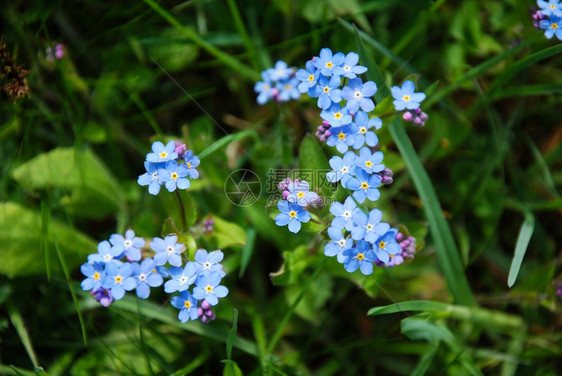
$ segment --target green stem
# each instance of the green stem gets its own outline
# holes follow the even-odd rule
[[[182,233],[185,233],[187,229],[186,220],[185,210],[184,205],[178,190],[177,189],[173,192],[175,192],[177,200],[178,200],[180,211],[180,215],[182,226]]]

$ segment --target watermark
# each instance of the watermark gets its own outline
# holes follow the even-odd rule
[[[249,206],[255,203],[260,198],[262,187],[261,181],[258,175],[252,171],[247,169],[240,169],[232,172],[227,178],[224,185],[224,191],[227,198],[230,202],[237,206]]]
[[[266,181],[267,188],[266,192],[269,194],[275,194],[279,193],[279,183],[287,178],[293,180],[297,179],[301,181],[305,180],[308,182],[311,190],[317,190],[327,192],[335,192],[336,186],[326,179],[326,174],[333,170],[327,169],[271,169],[267,172]]]

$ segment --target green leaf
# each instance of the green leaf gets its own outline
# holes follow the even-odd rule
[[[226,364],[225,365],[223,372],[223,376],[243,376],[242,372],[235,361],[229,360],[222,360],[222,362]]]
[[[448,284],[449,289],[455,301],[460,304],[471,306],[476,304],[466,277],[457,247],[450,228],[445,218],[438,198],[432,183],[406,133],[400,118],[395,118],[389,129],[404,160],[412,177],[413,182],[420,196],[425,214],[428,220],[431,233],[437,248],[437,257]]]
[[[68,191],[69,195],[62,198],[61,203],[74,213],[78,215],[92,217],[102,217],[117,210],[125,210],[125,200],[122,190],[103,162],[90,150],[78,150],[71,148],[58,148],[46,153],[42,154],[20,166],[13,171],[13,177],[23,188],[28,190],[39,189],[61,188]]]
[[[199,158],[202,159],[212,154],[218,150],[234,141],[238,141],[244,138],[251,137],[257,142],[259,141],[259,137],[255,130],[246,130],[236,133],[227,135],[221,138],[210,145],[204,150],[199,154]]]
[[[45,257],[42,253],[41,242],[41,215],[12,202],[0,203],[0,252],[2,256],[2,263],[0,263],[0,273],[4,274],[11,278],[18,276],[45,273],[46,269],[45,262]],[[73,268],[85,262],[87,255],[96,251],[97,245],[94,241],[77,230],[51,219],[50,230],[56,240],[61,251],[64,255],[69,268]],[[49,255],[51,268],[55,269],[59,262],[52,251]],[[55,244],[49,244],[50,249],[54,249]]]
[[[421,318],[411,317],[401,321],[401,332],[412,340],[419,340],[421,339],[429,341],[437,340],[441,340],[449,342],[455,342],[456,340],[452,333],[447,329],[445,327]]]
[[[246,237],[246,233],[243,228],[234,223],[229,222],[224,220],[217,216],[213,215],[214,224],[214,228],[213,235],[216,240],[218,249],[223,249],[235,245],[245,245],[247,240]]]
[[[304,270],[311,265],[314,260],[309,253],[308,247],[302,245],[291,251],[287,251],[283,252],[284,263],[283,263],[279,271],[270,274],[273,283],[279,286],[285,286],[295,284],[300,278]]]
[[[226,349],[227,359],[231,361],[232,350],[233,344],[236,337],[237,328],[238,312],[235,308],[234,310],[233,317],[233,323],[232,328],[227,339],[226,345]]]
[[[521,227],[518,237],[508,277],[508,286],[512,287],[515,282],[521,266],[524,257],[529,243],[534,231],[535,223],[535,218],[531,211],[527,211],[525,214],[525,219]]]
[[[256,230],[252,227],[247,229],[246,234],[247,241],[246,245],[242,248],[240,265],[239,278],[242,278],[250,261],[253,252],[257,234]]]
[[[316,187],[320,188],[324,196],[328,197],[332,195],[334,189],[332,184],[326,180],[326,175],[331,169],[328,162],[328,159],[317,140],[309,134],[307,134],[301,144],[299,155],[299,164],[300,172],[305,174],[309,173],[312,178],[309,182],[313,191],[315,186]]]
[[[371,316],[401,312],[412,311],[435,312],[446,311],[449,305],[444,303],[428,301],[408,301],[406,302],[401,302],[386,306],[378,307],[373,308],[368,311],[368,315]]]

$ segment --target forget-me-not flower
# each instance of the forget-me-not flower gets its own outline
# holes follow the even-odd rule
[[[182,291],[187,290],[189,286],[193,284],[198,276],[196,263],[189,261],[183,269],[179,267],[172,267],[169,269],[170,275],[172,278],[165,283],[164,287],[165,293],[171,293],[177,291]]]
[[[297,204],[291,204],[285,200],[280,200],[278,203],[278,209],[282,212],[276,215],[275,221],[278,226],[283,226],[288,224],[288,228],[290,232],[297,233],[301,228],[301,222],[306,223],[310,221],[311,217],[310,213],[303,209],[304,208]]]
[[[317,85],[317,81],[319,77],[320,72],[314,65],[312,61],[308,61],[305,65],[306,69],[299,69],[296,73],[296,77],[300,82],[298,85],[298,89],[300,93],[308,93],[309,89]]]
[[[403,83],[401,88],[397,86],[393,86],[391,89],[391,93],[395,100],[393,102],[394,106],[397,111],[401,111],[405,109],[411,110],[415,110],[419,107],[421,102],[425,99],[426,95],[423,93],[415,93],[415,86],[413,82],[408,80]]]
[[[319,69],[321,74],[328,77],[333,75],[340,76],[344,74],[342,67],[344,63],[345,59],[345,55],[341,52],[335,54],[328,48],[323,48],[320,52],[319,56],[313,61],[315,66]]]
[[[190,181],[187,179],[188,169],[185,164],[179,164],[174,161],[168,161],[163,169],[158,169],[158,178],[165,186],[168,191],[172,192],[176,190],[176,188],[182,189],[186,189],[190,187]]]
[[[539,22],[540,27],[545,30],[545,35],[549,40],[555,35],[560,40],[562,40],[562,18],[552,15],[549,19],[545,19]]]
[[[355,164],[357,167],[362,169],[369,174],[371,174],[382,171],[385,166],[380,163],[383,159],[383,154],[380,150],[373,153],[371,151],[368,147],[364,147],[360,149],[359,154],[355,160]]]
[[[380,196],[380,191],[376,188],[381,185],[381,180],[379,176],[375,174],[370,175],[362,169],[356,169],[356,177],[349,180],[347,184],[349,189],[354,191],[353,196],[357,201],[359,203],[363,203],[367,197],[371,201],[376,201]]]
[[[148,186],[149,193],[156,196],[159,192],[162,184],[158,177],[158,170],[165,167],[165,163],[154,163],[146,161],[145,160],[144,165],[147,172],[139,176],[137,182],[141,186]]]
[[[349,124],[338,127],[334,127],[330,128],[331,136],[326,140],[327,145],[331,146],[335,146],[338,151],[343,154],[348,151],[349,146],[353,145],[355,141],[355,137],[352,131],[352,126]]]
[[[537,4],[540,8],[541,13],[546,16],[551,16],[553,15],[558,17],[562,17],[562,3],[559,2],[559,0],[551,0],[547,1],[537,0]]]
[[[373,147],[378,144],[378,138],[376,134],[371,130],[373,127],[377,130],[382,127],[382,120],[378,118],[369,119],[368,114],[362,111],[358,111],[355,115],[354,120],[356,132],[354,135],[355,141],[353,145],[353,149],[358,149],[362,147],[365,143],[369,146]]]
[[[384,263],[388,263],[391,257],[400,253],[401,253],[401,249],[400,245],[396,242],[396,229],[391,229],[373,243],[374,252],[379,260]]]
[[[390,225],[387,223],[381,223],[382,213],[379,209],[374,209],[370,211],[368,216],[362,212],[357,212],[353,217],[354,226],[351,231],[352,238],[356,240],[360,240],[362,239],[370,243],[374,243],[377,239],[386,233],[390,229]]]
[[[193,151],[192,150],[188,150],[185,154],[184,158],[185,162],[185,166],[187,167],[187,175],[191,179],[196,179],[199,177],[199,173],[196,169],[199,165],[200,164],[200,160],[198,156],[195,156]]]
[[[155,265],[159,266],[164,265],[167,261],[170,265],[178,267],[181,266],[181,258],[180,254],[185,250],[185,246],[181,243],[177,243],[178,236],[174,235],[168,235],[163,239],[158,237],[154,237],[151,242],[151,247],[156,253],[154,256]]]
[[[367,68],[363,66],[357,64],[359,60],[359,56],[356,52],[351,52],[346,55],[342,69],[344,73],[343,72],[343,77],[350,78],[356,78],[357,74],[361,74],[367,72]]]
[[[114,300],[118,300],[122,299],[126,291],[130,291],[136,288],[137,282],[135,278],[131,276],[132,272],[131,264],[127,263],[120,264],[112,262],[105,265],[105,276],[101,286],[106,289],[110,289]]]
[[[161,163],[169,161],[174,160],[179,156],[175,151],[175,141],[171,140],[165,145],[159,141],[155,141],[152,146],[152,152],[146,155],[146,161],[154,163]]]
[[[328,109],[326,109],[321,112],[321,117],[328,122],[333,127],[339,127],[351,123],[352,119],[346,106],[341,106],[335,103]]]
[[[198,249],[195,254],[195,264],[197,269],[197,273],[202,274],[208,274],[212,272],[217,272],[221,277],[225,277],[225,273],[221,264],[220,263],[223,259],[224,255],[222,251],[218,250],[208,252],[204,249]]]
[[[330,237],[331,241],[325,245],[324,250],[324,254],[329,257],[337,256],[337,261],[342,264],[345,260],[344,251],[353,247],[353,241],[350,237],[346,238],[342,232],[342,228],[335,227],[331,226],[327,230]]]
[[[213,272],[208,275],[199,275],[196,281],[196,286],[193,290],[193,297],[198,300],[204,299],[206,301],[212,306],[216,305],[218,302],[218,298],[222,298],[226,296],[229,291],[225,286],[219,285],[221,278],[219,274],[215,272]]]
[[[348,249],[344,251],[344,255],[346,258],[344,262],[344,266],[347,271],[351,273],[355,271],[359,268],[362,274],[367,275],[372,274],[373,270],[373,263],[377,260],[372,248],[370,244],[363,240],[357,242],[356,247]]]
[[[357,207],[357,205],[351,196],[348,196],[345,200],[343,204],[336,201],[331,204],[329,211],[334,217],[331,223],[331,226],[337,228],[342,229],[344,228],[350,232],[353,227],[353,216],[356,211],[361,211]]]
[[[346,105],[350,113],[356,113],[360,108],[364,111],[369,112],[374,110],[375,106],[373,100],[370,98],[377,92],[377,87],[375,83],[371,81],[368,81],[363,84],[362,80],[359,78],[354,78],[349,80],[348,86],[345,86],[342,90],[342,98],[348,101]]]
[[[293,181],[288,184],[287,188],[289,193],[285,199],[291,204],[296,204],[303,207],[308,205],[313,204],[317,201],[319,197],[316,192],[310,191],[310,187],[308,181],[302,180],[297,183]]]
[[[347,181],[351,178],[355,171],[355,163],[356,155],[353,151],[349,151],[344,154],[343,158],[338,156],[334,156],[328,161],[333,170],[327,173],[326,176],[327,181],[334,183],[341,180],[343,187],[347,187],[346,186]]]
[[[171,304],[176,308],[180,309],[178,316],[179,320],[183,323],[187,322],[189,320],[195,320],[199,317],[198,313],[197,300],[186,290],[180,292],[180,296],[176,296],[172,297]]]
[[[128,260],[133,261],[139,261],[141,257],[140,249],[145,245],[145,240],[139,237],[135,237],[135,234],[133,230],[129,228],[126,232],[124,237],[119,234],[112,234],[109,240],[112,245],[122,247]]]
[[[318,85],[314,86],[309,89],[308,95],[311,97],[318,97],[318,101],[317,104],[319,108],[326,109],[330,107],[334,103],[338,103],[342,100],[342,96],[341,91],[339,88],[341,84],[340,78],[336,76],[330,77],[320,76],[318,80]]]
[[[142,299],[147,299],[150,294],[150,287],[157,287],[162,285],[163,279],[161,275],[156,271],[155,266],[154,260],[151,258],[145,258],[140,265],[136,263],[132,264],[133,272],[133,276],[137,279],[136,292],[137,296]]]

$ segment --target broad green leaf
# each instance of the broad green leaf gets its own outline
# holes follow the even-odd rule
[[[223,376],[243,376],[242,372],[235,361],[229,360],[224,360],[221,362],[225,363],[225,366],[223,372]]]
[[[312,323],[316,323],[318,318],[318,313],[325,305],[332,295],[332,290],[334,282],[332,277],[326,273],[319,275],[310,285],[301,302],[296,306],[295,311],[296,314]],[[292,304],[301,292],[302,288],[302,284],[294,284],[285,289],[285,299],[288,304]]]
[[[13,172],[13,177],[23,188],[28,190],[39,189],[60,188],[68,191],[69,195],[64,197],[61,201],[67,208],[77,215],[91,217],[101,217],[119,210],[124,210],[125,204],[124,196],[120,187],[105,165],[90,149],[80,150],[69,148],[58,148],[46,153],[42,154],[16,168]]]
[[[441,340],[449,342],[455,342],[456,340],[452,333],[445,327],[421,318],[411,317],[401,321],[401,332],[412,340],[419,340],[421,339],[429,341],[437,340]]]
[[[235,245],[245,245],[247,240],[246,237],[246,233],[243,228],[234,223],[229,222],[224,220],[219,217],[213,215],[214,224],[214,228],[213,235],[216,240],[218,249],[223,249]]]
[[[12,202],[0,203],[0,254],[2,254],[2,263],[0,263],[0,273],[4,274],[11,278],[18,276],[46,273],[45,257],[42,253],[41,242],[41,215]],[[88,254],[96,252],[97,244],[79,231],[56,221],[51,219],[50,230],[56,240],[61,251],[64,255],[68,267],[73,268],[85,262]],[[59,263],[54,252],[49,253],[51,267],[54,269],[58,268]],[[54,243],[49,247],[54,250]]]
[[[314,260],[309,253],[308,247],[304,246],[300,246],[291,251],[287,251],[283,252],[284,263],[283,263],[279,271],[270,274],[271,278],[275,285],[284,286],[295,284],[299,279],[304,270],[311,265]]]
[[[535,218],[531,211],[527,211],[525,214],[525,219],[521,227],[518,237],[508,277],[508,286],[512,287],[515,282],[521,266],[524,257],[529,243],[534,231],[535,223]]]

